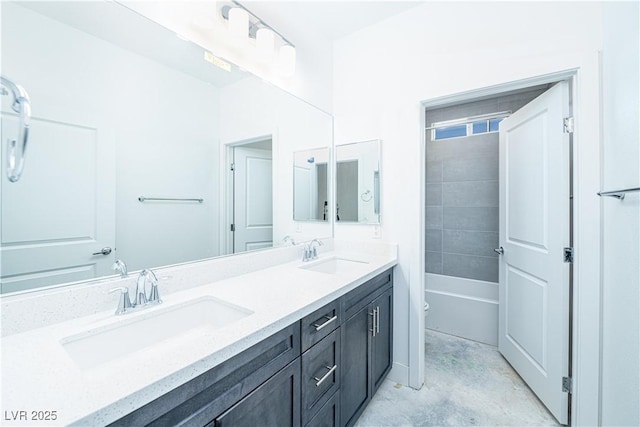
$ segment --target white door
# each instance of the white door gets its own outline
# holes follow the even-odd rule
[[[6,178],[6,140],[17,135],[18,119],[2,104],[2,174],[0,178],[1,204],[1,230],[0,267],[2,292],[10,292],[74,281],[84,280],[113,273],[110,268],[114,260],[115,240],[115,188],[113,139],[103,127],[74,117],[62,117],[61,109],[52,109],[46,117],[58,116],[56,120],[44,119],[35,116],[32,120],[24,171],[21,180],[11,184]],[[33,110],[45,111],[44,105],[35,105],[41,98],[32,93]]]
[[[569,112],[569,84],[564,82],[558,84],[501,122],[499,134],[500,164],[500,244],[504,252],[500,262],[499,331],[499,350],[560,423],[566,424],[568,420],[568,394],[563,392],[562,378],[568,376],[569,314],[569,264],[564,262],[563,251],[569,244],[570,205],[569,194],[569,138],[563,129],[563,119]]]
[[[234,223],[235,227],[234,236],[234,253],[269,247],[273,246],[272,166],[272,151],[252,148],[236,147],[234,151]]]

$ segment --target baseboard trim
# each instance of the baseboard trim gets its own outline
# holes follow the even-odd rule
[[[407,386],[409,385],[409,367],[405,365],[401,364],[397,362],[393,362],[391,371],[388,373],[387,378],[388,380]]]

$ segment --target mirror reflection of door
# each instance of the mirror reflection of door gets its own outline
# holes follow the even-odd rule
[[[293,175],[294,181],[294,206],[293,219],[296,221],[328,221],[329,217],[329,188],[328,184],[329,176],[328,162],[329,156],[329,148],[318,148],[309,150],[299,151],[294,153]]]
[[[358,174],[359,164],[358,160],[350,160],[337,162],[336,170],[337,190],[336,196],[337,208],[336,221],[349,221],[358,222]]]
[[[328,196],[327,187],[328,177],[327,175],[328,167],[327,163],[318,163],[316,166],[317,187],[316,204],[315,202],[316,210],[315,218],[320,219],[324,221],[328,221]]]
[[[233,253],[266,248],[273,246],[272,157],[271,139],[234,147],[233,198]]]

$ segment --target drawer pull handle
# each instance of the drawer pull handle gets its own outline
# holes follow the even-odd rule
[[[327,326],[331,323],[337,320],[337,316],[330,317],[328,316],[324,316],[325,320],[326,319],[328,320],[320,325],[316,323],[313,324],[313,327],[314,325],[316,331],[319,331]]]
[[[372,329],[369,329],[369,332],[372,332],[372,336],[376,338],[376,333],[379,332],[379,327],[377,331],[377,319],[378,314],[377,309],[374,308],[368,315],[373,317],[372,322]]]
[[[337,369],[337,365],[332,366],[334,367],[326,366],[325,367],[330,370],[321,378],[313,377],[314,378],[312,379],[316,381],[316,387],[320,386],[333,372]]]

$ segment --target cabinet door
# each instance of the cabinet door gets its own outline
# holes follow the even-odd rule
[[[358,311],[341,325],[341,339],[342,343],[341,360],[341,398],[340,407],[341,414],[340,425],[353,425],[366,406],[370,398],[371,389],[370,382],[370,355],[369,347],[370,331],[372,327],[372,314],[369,306],[365,306]]]
[[[371,341],[372,351],[372,384],[373,388],[372,395],[376,392],[388,372],[391,368],[392,362],[392,318],[393,296],[392,289],[389,289],[372,303],[372,310],[375,310],[375,323],[373,326],[375,329],[375,335]]]
[[[214,426],[219,427],[252,427],[256,426],[275,427],[300,426],[300,358],[290,364],[216,419]]]

